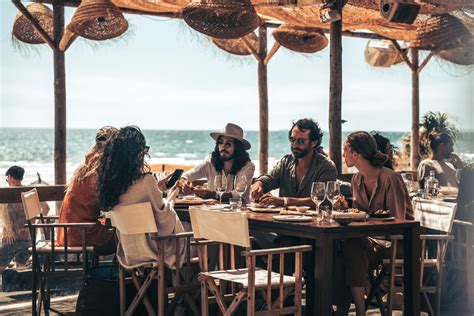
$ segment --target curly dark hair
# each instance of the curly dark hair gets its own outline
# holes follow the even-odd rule
[[[439,147],[439,145],[448,143],[451,141],[453,141],[452,137],[447,133],[433,133],[429,135],[430,145],[431,150],[434,151]]]
[[[145,175],[150,169],[144,162],[146,142],[145,138],[140,129],[136,126],[127,126],[120,129],[106,145],[100,164],[98,171],[98,183],[97,187],[101,209],[105,210],[109,210],[118,204],[120,196],[125,193],[135,180],[139,179]]]
[[[387,148],[388,144],[389,145],[393,147],[389,139],[384,136],[380,133],[376,131],[371,131],[370,133],[373,138],[375,139],[377,146],[378,150],[384,154],[388,155]],[[393,164],[393,160],[389,157],[383,165],[385,167],[389,168],[393,170],[394,168]]]
[[[317,141],[317,145],[315,146],[320,146],[322,142],[323,133],[318,123],[309,118],[305,118],[301,119],[297,120],[299,121],[294,122],[291,128],[288,133],[288,137],[291,137],[291,133],[295,126],[300,130],[303,132],[307,131],[305,130],[310,130],[310,134],[309,137],[311,141]]]
[[[234,138],[234,146],[233,163],[232,168],[230,172],[231,174],[236,175],[246,164],[250,160],[248,152],[244,148],[243,144],[238,140]],[[222,139],[222,135],[217,138],[216,144],[214,150],[211,154],[211,161],[215,168],[217,172],[222,172],[224,163],[222,160],[219,151],[219,147],[218,142]]]
[[[346,140],[352,150],[360,154],[365,159],[373,166],[378,167],[382,167],[385,162],[388,158],[388,156],[379,151],[375,139],[370,134],[364,131],[358,131],[352,133],[348,135]]]

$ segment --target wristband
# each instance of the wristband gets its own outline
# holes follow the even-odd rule
[[[288,204],[288,198],[287,197],[283,197],[283,207],[286,207]]]

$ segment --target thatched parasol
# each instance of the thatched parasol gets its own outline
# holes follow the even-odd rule
[[[272,35],[279,44],[289,49],[297,52],[306,53],[314,53],[319,51],[323,49],[328,45],[328,41],[323,31],[317,28],[310,28],[306,27],[294,26],[284,24],[280,26],[280,27],[273,31]]]
[[[244,43],[242,38],[234,39],[219,39],[211,37],[211,41],[217,46],[223,50],[231,54],[242,56],[246,56],[251,54],[251,52]],[[246,34],[245,39],[254,49],[256,52],[258,49],[258,39],[255,33]]]
[[[128,28],[128,23],[119,9],[109,0],[82,0],[80,6],[78,7],[67,28],[78,35],[91,40],[105,40],[117,37],[124,33]]]
[[[212,37],[222,39],[234,39],[242,37],[255,30],[261,23],[261,21],[249,0],[198,0],[185,7],[182,12],[183,20],[192,28],[199,32]]]
[[[457,18],[449,14],[443,14],[439,15],[432,15],[418,25],[415,34],[414,40],[410,41],[410,47],[428,50],[443,50],[458,47],[463,45],[471,38],[471,34],[462,22]]]
[[[447,50],[443,50],[435,54],[443,59],[447,60],[453,63],[460,65],[474,65],[474,39],[471,39],[467,44],[459,47],[454,48]]]
[[[16,16],[13,26],[12,35],[20,41],[30,44],[41,44],[46,43],[26,17],[20,12]],[[26,8],[31,15],[37,20],[39,24],[51,38],[53,34],[53,17],[52,10],[43,4],[39,3],[30,3],[26,5]]]

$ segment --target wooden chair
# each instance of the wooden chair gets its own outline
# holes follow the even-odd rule
[[[32,315],[39,315],[43,306],[46,315],[51,310],[56,311],[51,307],[50,292],[50,277],[61,277],[77,275],[82,275],[85,279],[87,270],[92,263],[97,261],[92,246],[86,246],[86,229],[96,225],[93,223],[54,223],[58,216],[48,217],[43,215],[36,188],[32,190],[20,193],[26,218],[32,241],[32,246],[29,250],[32,254],[33,261],[32,272]],[[82,246],[56,246],[55,233],[57,229],[64,229],[64,243],[67,245],[68,238],[67,232],[70,227],[80,228],[82,232]],[[43,232],[44,239],[37,241],[38,234],[38,228]],[[75,261],[69,261],[69,254],[74,254],[78,259]]]
[[[443,272],[448,241],[453,240],[454,236],[450,235],[456,211],[456,204],[439,202],[421,199],[414,199],[414,212],[415,220],[419,221],[422,228],[435,230],[441,232],[440,234],[426,234],[420,235],[421,245],[420,264],[420,290],[426,302],[429,309],[430,315],[440,315],[440,302],[443,277]],[[372,291],[368,296],[366,302],[366,308],[375,296],[380,306],[382,315],[391,315],[393,307],[393,297],[396,291],[402,291],[403,289],[395,286],[395,278],[403,276],[403,259],[397,259],[396,255],[398,243],[403,237],[398,235],[396,236],[386,236],[391,242],[391,254],[390,259],[384,259],[382,268],[378,275],[371,280],[372,286]],[[381,295],[378,293],[380,284],[387,275],[389,278],[389,284],[386,310],[382,302]],[[429,254],[428,243],[435,243],[436,247],[435,256]],[[435,284],[428,284],[426,276],[428,272],[435,277]],[[435,296],[434,308],[427,294],[431,294]],[[401,274],[396,272],[401,270]]]
[[[192,282],[192,263],[198,261],[191,256],[191,240],[193,236],[192,232],[172,235],[158,236],[158,231],[150,202],[136,204],[116,206],[109,214],[112,226],[115,227],[118,239],[117,257],[119,265],[120,311],[120,315],[132,315],[140,303],[143,303],[149,315],[156,315],[155,310],[150,300],[147,296],[147,291],[154,280],[158,279],[158,315],[171,314],[182,297],[196,316],[200,313],[191,295],[191,291],[200,289],[198,282]],[[178,258],[174,272],[175,284],[170,287],[166,287],[165,246],[166,241],[173,241],[174,245],[175,257]],[[132,244],[121,242],[121,235],[141,235],[146,236],[146,234],[156,234],[151,238],[157,245],[157,253],[145,242],[137,244]],[[125,273],[129,274],[133,283],[137,289],[137,293],[131,304],[126,309]],[[142,251],[146,253],[152,253],[156,256],[144,260],[138,263],[128,264],[125,259],[124,254],[132,252]],[[184,269],[180,269],[181,261],[180,251],[184,248],[185,253],[184,260]],[[168,299],[171,292],[173,294],[172,299]]]
[[[251,250],[248,221],[246,212],[225,212],[195,208],[190,208],[191,221],[195,237],[211,240],[230,245],[231,262],[234,258],[234,246],[238,245],[247,249],[241,253],[246,259],[246,268],[206,272],[207,257],[204,251],[200,250],[201,267],[205,271],[200,273],[201,289],[201,301],[202,315],[209,315],[209,305],[208,289],[212,292],[221,313],[225,315],[232,315],[237,309],[243,300],[247,298],[247,315],[294,313],[301,316],[302,290],[302,253],[311,250],[311,246],[300,246],[259,250]],[[285,254],[295,253],[295,272],[293,276],[283,275]],[[266,305],[266,311],[255,312],[255,306],[256,292],[261,293]],[[234,289],[239,289],[232,297],[232,302],[227,306],[226,302],[228,297],[224,292],[223,283],[228,284]],[[280,257],[280,273],[272,272],[272,261],[274,254]],[[267,259],[267,270],[256,267],[256,259],[259,255]],[[294,305],[284,307],[285,299],[294,293]],[[279,293],[276,300],[272,300],[272,291]]]

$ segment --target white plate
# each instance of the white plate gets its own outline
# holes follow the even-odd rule
[[[267,208],[259,207],[247,206],[248,209],[254,212],[269,213],[279,213],[284,208]]]
[[[309,216],[290,215],[274,215],[273,218],[278,221],[298,222],[308,222],[313,220],[313,218]]]
[[[229,210],[230,208],[230,206],[228,205],[210,205],[212,206],[208,206],[207,208],[213,210]]]

